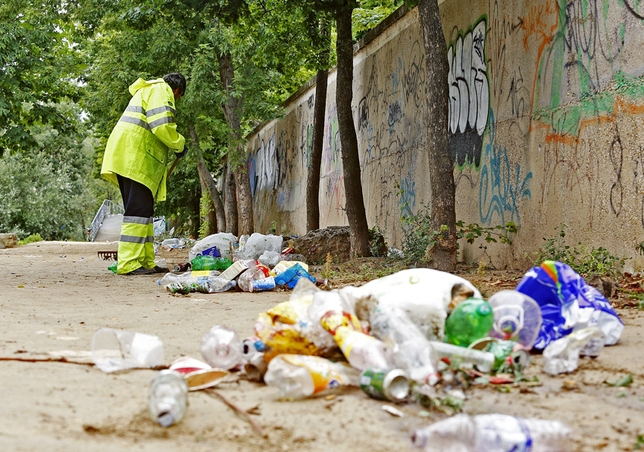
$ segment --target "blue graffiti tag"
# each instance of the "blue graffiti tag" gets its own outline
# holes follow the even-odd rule
[[[518,203],[521,198],[531,198],[529,183],[532,178],[532,172],[529,172],[522,180],[520,164],[516,164],[514,172],[505,146],[495,144],[495,125],[493,112],[491,110],[489,126],[489,141],[485,148],[486,163],[482,166],[480,179],[479,206],[480,221],[484,224],[491,225],[494,216],[498,215],[501,225],[505,225],[509,220],[520,225],[520,213]]]

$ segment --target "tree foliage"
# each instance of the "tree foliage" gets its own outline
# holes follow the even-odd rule
[[[57,2],[48,0],[26,3],[20,0],[6,0],[0,3],[0,157],[6,152],[15,152],[28,149],[36,144],[29,130],[30,125],[35,123],[50,124],[64,133],[66,119],[55,106],[65,99],[78,100],[79,90],[76,80],[84,67],[70,37],[70,28],[67,11]]]

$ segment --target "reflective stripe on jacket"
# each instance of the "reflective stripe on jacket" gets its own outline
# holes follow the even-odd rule
[[[101,173],[104,178],[118,185],[116,173],[138,182],[149,188],[157,201],[166,200],[166,174],[169,148],[181,153],[185,144],[185,138],[176,131],[174,97],[171,87],[162,79],[147,81],[139,79],[129,87],[132,98],[108,139],[102,165]]]

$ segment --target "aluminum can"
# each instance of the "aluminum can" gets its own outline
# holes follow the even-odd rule
[[[407,398],[410,390],[410,382],[406,373],[400,369],[382,369],[368,368],[361,373],[359,382],[362,390],[373,398],[398,402],[402,401]]]
[[[179,263],[175,264],[174,269],[175,272],[185,272],[190,270],[191,269],[191,265],[188,261],[187,263]]]

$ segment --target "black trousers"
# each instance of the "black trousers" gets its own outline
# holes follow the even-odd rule
[[[140,183],[117,174],[118,182],[124,205],[125,211],[124,216],[145,217],[153,217],[154,211],[154,198],[150,189]]]

